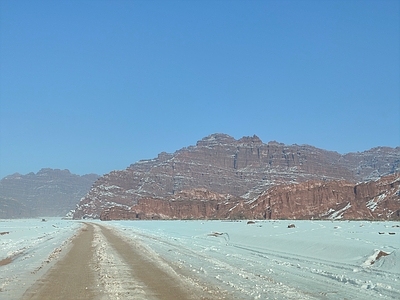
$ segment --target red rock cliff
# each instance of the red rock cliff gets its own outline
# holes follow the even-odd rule
[[[103,210],[112,206],[132,207],[142,198],[171,199],[182,190],[191,190],[201,188],[221,194],[227,194],[253,201],[262,193],[268,189],[279,184],[300,183],[311,180],[345,180],[350,182],[365,181],[379,178],[383,175],[400,171],[400,148],[389,148],[379,147],[364,152],[342,155],[336,152],[320,149],[307,145],[286,145],[275,142],[264,143],[256,136],[242,138],[238,140],[225,134],[213,134],[198,141],[196,145],[183,148],[172,154],[160,153],[157,158],[137,162],[124,170],[111,172],[101,177],[92,187],[75,210],[74,218],[98,218]]]
[[[178,193],[174,198],[167,199],[143,198],[139,200],[137,204],[128,209],[120,206],[104,209],[100,217],[102,220],[125,219],[254,219],[342,219],[396,220],[400,219],[400,174],[393,174],[382,178],[378,180],[356,185],[345,181],[310,181],[298,184],[282,185],[270,188],[253,201],[246,201],[241,198],[209,192],[204,189],[200,189]]]

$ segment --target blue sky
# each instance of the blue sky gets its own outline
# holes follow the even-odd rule
[[[274,140],[287,144],[307,144],[341,153],[363,151],[376,146],[400,146],[400,124],[399,1],[125,1],[21,1],[1,0],[0,9],[0,178],[16,172],[25,174],[45,167],[67,169],[76,174],[94,173],[103,174],[116,169],[122,169],[141,159],[155,158],[161,151],[172,152],[190,145],[213,133],[225,133],[237,138],[256,134],[265,142]]]

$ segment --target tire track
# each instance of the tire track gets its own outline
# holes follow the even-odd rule
[[[102,233],[108,242],[109,246],[113,248],[118,255],[124,260],[127,265],[131,268],[133,277],[142,283],[147,287],[146,292],[149,297],[161,300],[192,299],[205,299],[196,294],[194,294],[191,290],[190,286],[186,285],[183,280],[180,280],[178,275],[175,276],[170,272],[159,266],[146,255],[143,248],[139,249],[139,247],[132,245],[117,235],[112,232],[112,230],[100,225],[95,225],[100,227]]]
[[[68,252],[41,278],[28,289],[21,298],[25,300],[70,299],[100,300],[113,299],[180,300],[189,300],[224,299],[210,293],[211,289],[193,282],[183,274],[179,274],[165,261],[150,250],[133,240],[126,240],[112,229],[96,223],[85,223],[84,227],[75,237],[72,241]]]
[[[24,294],[22,299],[41,300],[46,300],[63,299],[67,300],[74,299],[87,299],[89,300],[98,298],[95,288],[95,275],[89,263],[93,256],[93,250],[91,245],[93,238],[93,226],[86,224],[86,227],[82,229],[80,233],[72,241],[72,246],[62,259],[55,264],[53,268],[49,270],[47,274],[30,288]]]

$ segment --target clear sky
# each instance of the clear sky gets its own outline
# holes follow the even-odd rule
[[[190,145],[213,133],[225,133],[237,138],[257,134],[265,143],[272,140],[288,144],[307,144],[341,153],[363,151],[378,146],[400,146],[400,100],[399,1],[316,1],[194,1],[100,1],[77,0],[67,1],[22,1],[0,0],[0,178],[16,172],[24,174],[47,167],[65,169],[77,174],[95,173],[102,174],[125,168],[141,159],[155,158],[161,151],[172,152]]]

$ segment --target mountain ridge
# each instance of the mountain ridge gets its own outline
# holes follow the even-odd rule
[[[307,145],[287,145],[273,141],[264,144],[256,135],[244,137],[237,140],[226,134],[217,133],[207,136],[200,140],[194,145],[182,148],[172,153],[161,152],[157,157],[149,160],[141,160],[131,165],[124,170],[113,171],[100,177],[81,201],[75,210],[74,218],[84,218],[88,217],[99,218],[103,210],[118,206],[128,210],[141,199],[150,198],[165,200],[185,190],[202,189],[219,194],[228,194],[248,201],[254,199],[270,188],[277,185],[306,182],[312,180],[321,181],[344,180],[354,183],[379,179],[384,175],[400,172],[400,147],[395,148],[385,147],[375,147],[364,152],[341,154]]]
[[[67,170],[44,168],[35,173],[31,172],[25,175],[15,173],[7,176],[0,180],[0,218],[11,218],[46,217],[65,216],[69,211],[74,209],[79,200],[87,193],[94,182],[99,176],[95,174],[76,175]]]

